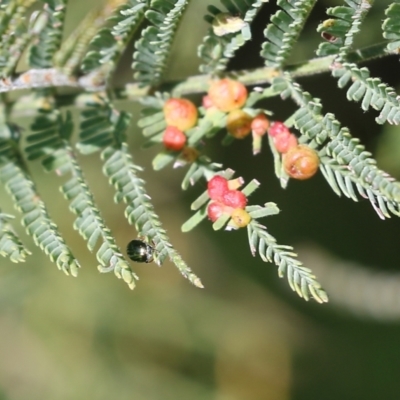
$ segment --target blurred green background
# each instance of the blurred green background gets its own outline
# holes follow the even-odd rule
[[[230,148],[221,147],[218,138],[206,148],[214,160],[234,169],[247,180],[257,178],[263,185],[250,199],[252,205],[274,200],[283,212],[264,221],[280,244],[293,244],[308,267],[312,268],[330,295],[331,302],[326,305],[305,302],[292,292],[285,281],[278,279],[276,267],[251,256],[245,231],[215,233],[207,221],[190,234],[181,235],[180,226],[190,215],[189,205],[206,186],[200,185],[182,194],[180,184],[185,171],[168,169],[155,173],[151,168],[151,160],[156,150],[142,151],[140,133],[132,128],[130,142],[134,160],[145,168],[143,175],[149,192],[173,243],[205,285],[203,291],[194,287],[181,277],[173,265],[167,262],[160,268],[154,264],[133,266],[141,279],[133,292],[112,274],[98,274],[94,256],[87,251],[85,243],[72,228],[73,216],[58,190],[60,178],[44,174],[38,164],[32,165],[32,173],[55,221],[83,267],[77,279],[66,277],[38,251],[18,226],[19,231],[34,254],[23,264],[14,264],[2,259],[0,273],[0,400],[101,400],[105,399],[162,400],[307,400],[400,399],[400,311],[399,242],[400,224],[397,217],[382,222],[367,201],[353,202],[335,195],[320,175],[307,182],[290,182],[288,189],[282,190],[273,174],[273,163],[267,147],[256,157],[251,156],[251,140],[237,141]],[[322,98],[325,112],[333,112],[378,157],[379,165],[400,178],[400,148],[398,127],[377,126],[374,122],[375,112],[362,113],[358,105],[345,101],[345,92],[337,90],[335,80],[327,74],[301,79],[300,83],[316,97]],[[171,60],[167,78],[176,79],[197,73],[196,47],[207,29],[201,18],[211,1],[193,0],[181,27]],[[102,174],[98,155],[80,158],[88,180],[105,219],[123,249],[136,234],[123,217],[124,206],[113,204],[113,192]],[[254,26],[254,40],[241,50],[229,67],[233,69],[261,66],[259,46],[268,16],[276,8],[275,1],[265,5]],[[312,57],[320,39],[314,28],[325,18],[324,8],[343,2],[319,1],[293,56],[293,62]],[[388,1],[378,1],[357,44],[364,45],[382,40],[379,29]],[[369,63],[372,73],[395,87],[399,86],[399,61],[397,56]],[[67,27],[69,32],[89,10],[101,2],[70,0]],[[293,111],[293,104],[276,99],[264,105],[275,113],[275,118],[283,120]],[[116,85],[131,79],[130,58],[127,54],[119,70]],[[4,211],[15,214],[10,200],[2,190],[0,194]],[[138,116],[138,106],[120,102],[118,106]]]

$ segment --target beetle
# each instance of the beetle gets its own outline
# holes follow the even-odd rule
[[[139,239],[134,239],[128,243],[127,248],[127,254],[129,258],[133,261],[143,263],[151,263],[154,259],[154,254],[155,250],[153,246],[150,245],[144,241]]]

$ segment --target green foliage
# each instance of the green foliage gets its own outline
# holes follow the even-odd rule
[[[333,70],[333,76],[339,78],[338,85],[342,89],[350,82],[352,83],[347,91],[347,99],[354,101],[361,101],[361,107],[365,112],[370,108],[381,111],[375,122],[382,125],[386,122],[397,125],[400,121],[400,103],[397,95],[395,89],[382,82],[380,78],[374,77],[370,77],[370,72],[366,67],[360,68],[356,64],[343,63],[340,68]]]
[[[296,1],[282,0],[278,0],[278,6],[283,9],[278,11],[270,18],[271,22],[264,31],[264,35],[267,40],[262,47],[261,55],[265,60],[265,65],[271,67],[279,68],[283,66],[287,60],[294,45],[310,13],[317,0],[302,0]]]
[[[103,173],[115,191],[115,202],[125,202],[125,218],[136,228],[138,235],[155,248],[155,262],[160,265],[168,258],[189,281],[201,288],[202,284],[172,245],[140,177],[141,167],[134,162],[127,143],[127,133],[133,122],[137,123],[145,139],[144,147],[159,147],[151,164],[156,171],[168,167],[188,167],[180,185],[184,191],[195,185],[205,185],[216,174],[223,175],[238,192],[243,183],[243,178],[233,178],[234,172],[208,157],[206,144],[213,138],[220,138],[222,145],[230,145],[237,139],[227,129],[228,113],[205,105],[198,108],[199,116],[196,126],[185,131],[186,143],[180,151],[172,151],[162,146],[166,122],[163,109],[166,99],[180,95],[207,92],[209,80],[223,75],[238,49],[251,39],[251,25],[266,0],[221,0],[221,7],[209,5],[204,19],[211,25],[198,48],[201,76],[189,77],[182,82],[164,82],[163,77],[180,23],[187,10],[189,0],[115,0],[87,15],[67,39],[63,37],[66,0],[47,0],[39,11],[32,11],[36,0],[19,0],[0,3],[0,88],[2,92],[25,88],[36,89],[36,95],[29,98],[3,96],[0,120],[0,179],[22,216],[22,223],[35,242],[65,273],[76,276],[79,265],[59,233],[37,192],[29,170],[30,163],[39,159],[46,170],[68,178],[60,187],[76,217],[73,226],[86,241],[90,251],[95,252],[101,272],[113,272],[133,289],[138,278],[122,255],[113,235],[103,220],[75,153],[74,134],[79,131],[77,149],[83,156],[99,151],[103,166]],[[295,133],[299,142],[315,150],[319,156],[320,170],[335,193],[357,201],[359,196],[368,199],[380,217],[400,216],[400,184],[378,167],[372,155],[331,113],[323,113],[321,100],[304,90],[295,80],[299,76],[330,71],[337,80],[339,89],[346,89],[347,100],[359,102],[362,110],[378,110],[377,123],[400,124],[400,102],[395,90],[360,64],[372,58],[399,52],[400,1],[395,0],[386,10],[381,32],[386,42],[359,49],[354,41],[364,28],[365,18],[375,3],[371,0],[345,0],[344,4],[327,9],[328,19],[317,28],[324,41],[317,49],[317,58],[294,65],[286,65],[317,0],[278,0],[277,7],[267,22],[261,52],[266,66],[253,71],[236,71],[232,74],[252,89],[242,109],[251,119],[258,115],[273,115],[273,110],[266,110],[261,101],[273,97],[293,101],[296,110],[286,117],[285,126]],[[278,266],[278,275],[287,277],[290,287],[306,300],[313,298],[322,304],[328,297],[310,270],[304,267],[291,246],[280,245],[259,220],[279,213],[275,203],[267,202],[261,205],[247,203],[243,211],[251,220],[247,227],[251,253]],[[11,216],[0,212],[0,254],[16,262],[23,261],[29,253],[10,226]],[[262,146],[269,146],[273,155],[275,174],[285,189],[291,179],[284,165],[285,155],[279,152],[272,135],[256,134],[254,128],[251,136],[254,155],[260,151]],[[117,90],[112,87],[113,73],[131,41],[134,48],[132,66],[134,81]],[[206,190],[191,203],[193,214],[182,226],[182,232],[188,232],[206,219],[211,200]],[[234,210],[226,208],[211,226],[215,230],[234,230],[239,227],[231,217]],[[140,116],[119,110],[117,100],[121,98],[139,101],[142,105]],[[27,107],[32,120],[24,131],[15,115]],[[240,191],[246,200],[260,184],[251,179]],[[32,68],[15,77],[16,68],[27,64]],[[23,152],[20,143],[20,135],[27,144]],[[70,85],[71,93],[58,90]],[[79,119],[79,127],[75,126],[75,114]],[[79,111],[71,113],[70,105]],[[28,63],[21,57],[28,54]]]
[[[107,228],[102,218],[93,198],[69,141],[73,128],[71,114],[67,113],[63,119],[58,110],[50,108],[48,109],[39,109],[38,114],[31,127],[33,133],[26,138],[30,144],[26,149],[29,159],[43,158],[42,163],[46,171],[55,171],[59,177],[69,172],[72,178],[61,186],[61,191],[67,200],[71,201],[70,208],[77,216],[73,226],[87,242],[88,250],[94,251],[98,242],[102,243],[96,254],[99,264],[98,269],[102,272],[114,271],[117,277],[123,279],[132,290],[135,286],[135,281],[139,278],[132,272],[128,263],[122,255],[109,228]],[[44,99],[43,103],[47,105],[51,99]]]
[[[83,72],[89,72],[101,67],[107,69],[109,74],[128,43],[144,18],[144,12],[146,8],[146,0],[131,0],[126,3],[118,7],[110,17],[105,21],[105,25],[93,38],[89,44],[89,48],[83,61],[82,68]]]
[[[154,243],[156,251],[155,259],[158,264],[162,264],[168,255],[182,274],[198,287],[202,287],[201,281],[190,269],[170,243],[165,231],[150,201],[150,197],[145,190],[143,180],[138,177],[136,173],[142,169],[134,164],[128,150],[125,134],[131,118],[127,113],[117,112],[105,97],[90,96],[86,101],[86,105],[91,108],[82,112],[82,116],[79,149],[85,154],[102,149],[101,157],[104,162],[103,172],[109,179],[110,183],[116,189],[115,202],[123,201],[127,205],[125,215],[128,221],[136,227],[140,237]]]
[[[53,65],[53,58],[55,53],[59,47],[61,42],[63,30],[66,7],[66,0],[50,0],[46,2],[46,7],[44,7],[42,16],[44,20],[38,39],[38,43],[33,45],[30,50],[29,62],[31,67],[36,68],[51,68]]]
[[[134,63],[131,65],[134,71],[134,78],[139,82],[141,86],[151,85],[156,85],[160,82],[163,73],[166,67],[171,46],[179,24],[189,0],[177,0],[173,1],[159,0],[152,0],[150,5],[151,9],[145,12],[145,16],[151,25],[146,28],[142,31],[141,37],[135,44]]]
[[[284,92],[286,97],[290,96],[300,107],[293,117],[296,126],[304,136],[304,140],[313,146],[323,146],[320,152],[321,162],[321,170],[330,185],[339,196],[342,192],[346,197],[358,201],[352,185],[355,185],[360,195],[365,198],[369,199],[373,207],[381,218],[390,217],[388,210],[396,215],[400,216],[400,184],[387,174],[377,168],[376,162],[360,143],[358,139],[352,138],[347,128],[342,128],[340,124],[332,114],[321,115],[322,105],[318,99],[313,99],[309,93],[303,91],[300,86],[289,79],[278,78],[274,83]]]
[[[120,149],[108,148],[103,152],[102,157],[105,162],[103,170],[116,190],[116,198],[119,202],[121,198],[127,205],[125,212],[125,216],[131,224],[134,224],[141,237],[154,244],[155,250],[155,260],[158,264],[162,264],[167,256],[176,266],[183,276],[196,286],[201,288],[203,286],[199,278],[195,275],[184,261],[178,252],[173,248],[165,231],[162,227],[159,218],[156,214],[144,187],[144,181],[137,176],[138,167],[134,165],[126,144],[123,144]]]
[[[343,59],[350,50],[353,44],[354,37],[360,30],[360,25],[362,21],[371,7],[373,0],[347,0],[345,1],[348,6],[339,6],[327,9],[327,14],[334,18],[323,21],[318,27],[317,31],[322,33],[322,34],[328,41],[328,42],[320,44],[317,53],[320,56],[335,54],[339,55]]]
[[[0,211],[0,254],[1,256],[9,258],[11,261],[16,263],[25,261],[25,259],[30,253],[28,249],[24,246],[19,238],[13,229],[9,222],[16,217],[11,215],[2,213]]]
[[[328,297],[315,278],[310,269],[303,267],[300,261],[296,259],[297,254],[294,254],[292,246],[278,245],[274,237],[267,232],[265,227],[254,221],[248,225],[248,233],[251,251],[254,256],[258,250],[261,259],[266,262],[274,262],[278,267],[278,273],[281,278],[286,275],[290,286],[298,295],[308,301],[310,296],[318,302],[323,303],[328,301]]]
[[[390,52],[398,53],[400,46],[400,33],[399,29],[400,19],[400,0],[394,0],[392,4],[391,3],[385,12],[387,17],[384,21],[382,27],[384,39],[385,38],[389,40],[389,42],[387,45],[387,50]]]
[[[215,74],[225,70],[230,59],[234,57],[236,51],[252,38],[249,26],[266,0],[241,0],[235,1],[230,0],[224,2],[225,10],[221,10],[213,5],[208,7],[210,14],[205,17],[206,21],[212,25],[209,30],[198,50],[198,55],[204,63],[198,67],[201,73]],[[229,26],[229,22],[226,23],[227,27],[223,29],[227,32],[223,35],[217,35],[214,31],[214,26],[219,16],[227,14],[233,16],[239,15],[242,16],[243,26],[238,32],[232,30]]]
[[[338,83],[339,88],[344,88],[350,82],[352,83],[347,92],[347,99],[354,101],[361,101],[361,108],[366,111],[371,107],[382,112],[376,119],[376,122],[380,124],[387,122],[394,124],[398,124],[400,117],[400,104],[394,89],[383,83],[381,79],[377,77],[371,77],[368,68],[361,68],[353,63],[346,62],[346,57],[348,53],[352,48],[354,36],[359,32],[361,23],[370,9],[373,2],[370,0],[359,0],[357,1],[349,0],[345,2],[350,6],[333,7],[327,10],[328,15],[336,18],[327,20],[319,25],[318,30],[328,39],[328,43],[322,43],[319,47],[317,54],[321,56],[335,54],[337,55],[332,68],[332,76],[339,78]],[[383,25],[390,25],[389,19]]]
[[[265,262],[275,263],[278,267],[278,273],[279,277],[287,276],[288,281],[292,290],[297,292],[299,296],[308,301],[311,297],[320,303],[328,302],[328,297],[309,269],[305,268],[298,259],[291,246],[279,245],[274,237],[268,233],[266,227],[260,224],[257,220],[258,219],[278,214],[279,210],[275,203],[267,203],[263,206],[246,205],[245,209],[251,217],[251,221],[247,226],[248,236],[250,249],[253,256],[258,252],[262,260]],[[210,203],[210,200],[206,191],[192,203],[191,209],[197,212],[187,221],[182,226],[182,231],[186,232],[191,230],[207,217],[207,208]],[[219,230],[224,228],[228,230],[235,229],[235,225],[230,217],[226,215],[222,215],[213,224],[213,230]],[[242,192],[247,196],[251,195],[259,186],[258,182],[254,180],[243,188]],[[216,173],[228,179],[232,178],[234,171],[229,170]]]
[[[29,235],[33,237],[35,244],[41,248],[57,266],[61,270],[68,275],[77,276],[78,270],[80,266],[77,260],[76,260],[60,235],[55,224],[51,219],[46,209],[44,202],[41,200],[34,183],[26,171],[20,154],[17,149],[18,141],[12,137],[0,139],[0,179],[5,188],[12,198],[16,208],[22,215],[22,223]],[[14,131],[14,137],[18,133]]]
[[[31,35],[34,34],[34,24],[31,24],[27,30],[27,24],[25,18],[26,9],[29,5],[30,1],[25,4],[19,4],[15,2],[6,3],[2,4],[0,10],[0,33],[1,37],[0,48],[0,77],[4,78],[13,73],[22,53],[29,43],[31,39]]]

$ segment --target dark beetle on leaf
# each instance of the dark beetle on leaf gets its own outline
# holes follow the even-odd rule
[[[128,243],[127,248],[127,254],[129,258],[133,261],[143,263],[149,263],[153,261],[154,257],[154,253],[155,249],[147,243],[139,239],[135,239]]]

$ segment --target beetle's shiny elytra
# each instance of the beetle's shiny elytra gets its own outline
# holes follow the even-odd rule
[[[132,261],[144,263],[149,263],[153,261],[154,257],[154,248],[145,242],[139,239],[135,239],[128,243],[127,248],[127,255]]]

